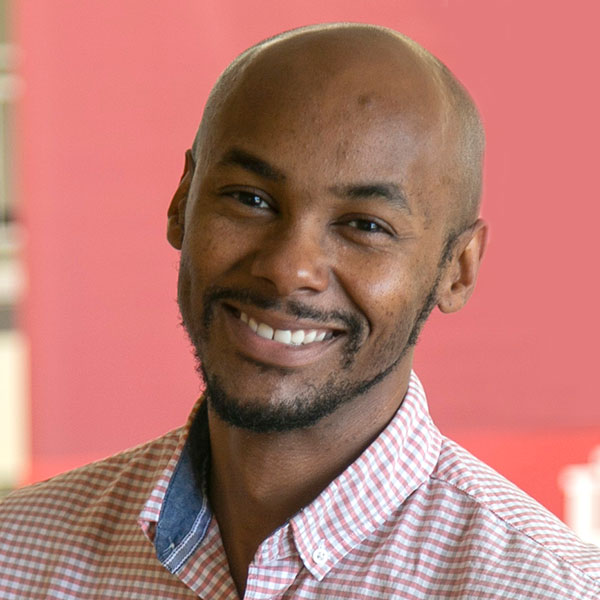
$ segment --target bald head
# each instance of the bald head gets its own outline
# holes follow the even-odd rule
[[[212,92],[184,174],[169,207],[168,240],[181,252],[178,295],[183,320],[201,362],[211,406],[224,422],[263,433],[308,427],[337,410],[341,403],[358,402],[339,422],[373,411],[376,402],[392,401],[385,423],[397,408],[412,365],[413,348],[421,328],[434,306],[451,313],[463,307],[473,291],[486,237],[486,225],[477,215],[483,137],[479,120],[470,98],[444,66],[415,43],[387,29],[358,25],[327,25],[288,32],[249,49],[226,70]],[[319,343],[314,337],[304,349],[280,345],[274,331],[306,326],[306,330],[329,329]],[[264,345],[258,330],[251,332],[261,319],[274,337]]]
[[[467,91],[440,61],[412,40],[390,29],[363,24],[328,24],[292,30],[263,41],[244,52],[225,70],[210,94],[193,147],[194,160],[201,163],[206,149],[211,147],[213,132],[226,126],[236,127],[231,121],[241,108],[254,114],[273,110],[273,104],[298,107],[302,117],[322,123],[322,130],[333,136],[337,132],[327,129],[329,115],[346,111],[354,120],[357,106],[365,120],[375,121],[379,115],[400,120],[410,114],[410,127],[420,133],[420,139],[430,158],[430,167],[438,172],[437,182],[440,188],[447,188],[445,212],[449,231],[461,231],[476,219],[479,209],[484,142],[483,128],[476,108]],[[382,131],[382,136],[402,136],[397,130]]]

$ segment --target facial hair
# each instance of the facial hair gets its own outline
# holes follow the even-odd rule
[[[202,333],[190,331],[181,302],[183,324],[194,348],[197,361],[197,369],[204,379],[208,403],[222,421],[237,428],[259,433],[286,432],[310,427],[332,413],[343,404],[348,403],[372,389],[394,370],[412,346],[416,344],[422,327],[437,302],[437,289],[441,275],[439,271],[436,279],[422,302],[409,332],[406,343],[395,358],[373,375],[358,381],[347,379],[340,382],[338,373],[333,373],[322,386],[307,385],[303,392],[285,401],[266,403],[254,398],[241,399],[228,394],[221,378],[207,370],[203,361],[202,342],[208,337],[216,303],[228,300],[234,300],[263,309],[278,309],[298,318],[309,318],[316,322],[331,323],[336,321],[344,324],[346,334],[340,367],[341,372],[350,374],[367,326],[366,321],[351,313],[335,311],[331,312],[322,312],[294,301],[284,302],[259,295],[251,291],[214,287],[207,289],[203,301]],[[290,374],[289,370],[267,365],[258,365],[264,370],[277,370],[282,378]]]

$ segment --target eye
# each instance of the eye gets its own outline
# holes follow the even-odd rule
[[[254,208],[268,209],[271,208],[270,204],[258,194],[254,192],[240,190],[228,191],[223,194],[236,200],[242,204]]]
[[[369,233],[374,234],[384,234],[391,235],[390,231],[377,221],[371,219],[365,218],[354,218],[347,221],[346,224],[356,229],[361,232]]]

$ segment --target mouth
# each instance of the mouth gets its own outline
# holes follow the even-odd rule
[[[289,369],[304,367],[320,362],[345,335],[347,331],[306,319],[283,315],[275,311],[251,307],[238,308],[224,302],[221,306],[226,317],[224,322],[226,335],[239,357],[254,364]]]
[[[264,322],[259,322],[252,317],[249,317],[246,312],[241,311],[239,317],[242,322],[248,325],[251,330],[259,336],[265,339],[275,341],[285,345],[297,346],[306,345],[334,338],[335,332],[330,330],[316,329],[284,329],[276,328]]]
[[[229,305],[224,305],[227,310],[260,338],[273,341],[285,346],[297,347],[302,346],[307,346],[331,340],[343,333],[338,329],[317,327],[307,324],[301,327],[295,326],[287,320],[271,316],[267,318],[246,312]]]

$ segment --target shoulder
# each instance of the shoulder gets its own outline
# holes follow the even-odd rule
[[[487,571],[504,572],[507,578],[514,574],[516,580],[545,581],[547,586],[556,586],[557,598],[569,597],[559,593],[567,589],[582,595],[573,597],[600,597],[600,549],[582,541],[551,513],[513,484],[454,442],[444,437],[438,462],[430,481],[430,492],[437,500],[438,510],[443,504],[449,512],[455,511],[454,522],[460,528],[462,523],[462,535],[485,552],[490,563],[486,567]],[[591,595],[583,595],[589,591]]]
[[[60,529],[66,533],[73,531],[72,527],[87,516],[94,514],[106,523],[110,519],[119,521],[127,514],[135,510],[139,512],[161,473],[166,466],[176,447],[180,437],[180,430],[174,430],[166,435],[139,446],[33,485],[17,490],[6,497],[0,504],[0,540],[15,539],[39,535],[43,532]]]
[[[130,594],[121,581],[133,582],[133,588],[138,589],[141,583],[162,582],[162,574],[154,558],[154,548],[148,541],[138,521],[165,469],[170,465],[181,437],[181,430],[176,430],[155,440],[113,456],[14,492],[0,502],[0,597],[17,600],[23,598],[35,599],[89,597],[90,590],[94,590],[104,597],[144,597]]]

